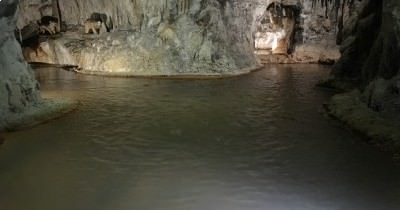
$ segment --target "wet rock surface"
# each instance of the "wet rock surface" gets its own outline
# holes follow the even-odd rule
[[[125,72],[129,74],[151,75],[158,74],[181,74],[185,73],[194,74],[227,73],[257,66],[257,58],[253,55],[254,47],[258,48],[257,53],[263,63],[317,63],[322,60],[337,61],[340,55],[336,42],[336,18],[333,12],[326,13],[326,9],[319,4],[312,6],[311,1],[288,0],[279,2],[285,8],[277,11],[277,15],[284,15],[275,24],[271,24],[270,11],[275,11],[276,6],[270,6],[278,2],[272,0],[220,1],[213,0],[201,1],[174,0],[168,1],[144,1],[140,0],[111,2],[110,1],[64,1],[59,3],[62,18],[66,25],[79,31],[77,39],[92,42],[93,46],[82,46],[76,45],[77,41],[69,40],[67,44],[62,40],[57,41],[62,46],[55,46],[55,43],[45,43],[43,47],[49,55],[29,49],[25,54],[29,61],[65,64],[55,59],[54,50],[66,47],[74,59],[68,59],[69,64],[78,64],[83,71],[108,73]],[[99,13],[108,17],[106,22],[112,33],[91,38],[83,35],[83,26],[87,18],[91,17],[93,13]],[[29,4],[25,1],[21,1],[19,7],[22,13],[18,19],[18,25],[24,25],[38,18],[38,8],[51,7],[51,1],[38,1],[34,4]],[[276,39],[266,36],[267,33],[274,35]],[[272,53],[286,56],[271,56]],[[262,43],[265,38],[269,43]]]
[[[37,122],[41,121],[43,116],[47,116],[46,119],[51,118],[49,113],[56,113],[64,105],[60,104],[56,107],[52,106],[52,101],[43,100],[40,95],[39,90],[39,83],[35,80],[33,72],[30,67],[23,58],[20,46],[16,40],[14,35],[14,31],[16,22],[16,13],[18,4],[18,0],[0,1],[0,26],[2,29],[2,33],[0,33],[0,114],[0,131],[9,130],[21,126],[21,124]],[[25,121],[27,116],[30,120]],[[48,111],[50,107],[52,111]]]
[[[354,128],[374,138],[390,144],[395,142],[397,150],[400,140],[397,129],[400,127],[400,117],[399,71],[400,61],[398,58],[400,51],[400,47],[398,44],[400,28],[400,3],[395,0],[384,1],[386,2],[366,0],[361,2],[361,6],[357,12],[349,20],[344,29],[344,41],[341,47],[342,58],[335,65],[333,69],[331,84],[345,84],[340,86],[354,87],[362,91],[358,95],[351,94],[340,98],[347,100],[333,99],[330,104],[332,112],[338,118],[350,124]],[[357,101],[358,106],[349,106],[349,101]],[[364,112],[361,114],[357,114],[360,110],[356,107],[363,107]],[[348,107],[353,107],[350,111]],[[379,136],[374,134],[379,132]]]
[[[399,129],[400,125],[399,121],[394,121],[384,116],[379,112],[377,112],[370,108],[363,98],[364,96],[358,91],[353,91],[348,93],[336,95],[325,106],[328,113],[335,118],[343,122],[351,128],[365,136],[370,142],[385,150],[391,151],[395,153],[400,153],[400,133]]]
[[[258,50],[256,52],[262,63],[269,64],[267,63],[284,64],[305,64],[316,63],[323,64],[332,65],[340,58],[340,54],[336,47],[337,46],[329,47],[325,46],[327,45],[321,44],[315,44],[313,45],[301,45],[297,46],[295,51],[291,54],[272,54],[270,51]]]
[[[18,1],[13,0],[9,1],[4,1],[0,2],[1,7],[0,14],[0,25],[2,28],[2,32],[0,35],[0,98],[3,100],[0,100],[0,131],[6,124],[5,119],[9,113],[16,113],[23,112],[28,107],[40,101],[40,98],[38,90],[39,85],[35,80],[32,72],[29,67],[23,59],[20,48],[14,37],[15,13],[17,9]]]

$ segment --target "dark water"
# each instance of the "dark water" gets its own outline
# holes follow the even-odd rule
[[[7,141],[0,149],[0,210],[256,210],[394,210],[400,209],[400,170],[390,156],[366,144],[336,123],[323,117],[319,112],[322,103],[327,100],[330,94],[313,88],[315,83],[328,75],[328,69],[317,66],[270,66],[251,75],[222,80],[194,81],[155,80],[86,76],[53,69],[42,69],[37,71],[45,95],[69,96],[82,102],[78,110],[62,118],[32,129],[7,135]]]

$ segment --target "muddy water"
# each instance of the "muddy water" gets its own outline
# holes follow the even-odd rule
[[[390,156],[366,144],[336,123],[323,117],[319,112],[322,103],[328,98],[330,94],[313,88],[316,82],[328,76],[328,69],[312,65],[296,66],[268,66],[264,70],[245,76],[221,80],[198,81],[109,78],[80,75],[54,69],[37,69],[37,78],[41,81],[43,94],[49,96],[67,96],[79,100],[81,104],[78,110],[60,119],[25,131],[8,134],[5,143],[0,149],[0,209],[9,210],[222,210],[388,210],[400,209],[400,170]]]

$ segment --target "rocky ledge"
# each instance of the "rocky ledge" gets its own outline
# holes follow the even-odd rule
[[[203,40],[200,32],[192,33],[186,39],[178,39],[175,34],[173,39],[163,41],[158,35],[149,34],[145,36],[143,33],[126,31],[119,31],[100,35],[92,34],[86,34],[78,32],[67,32],[57,36],[49,37],[41,43],[38,49],[34,50],[28,47],[23,49],[23,53],[26,60],[30,62],[34,62],[72,66],[76,66],[78,72],[89,74],[94,74],[114,76],[216,76],[227,76],[245,73],[260,67],[254,56],[241,56],[238,54],[227,52],[222,49],[218,50],[212,42]],[[190,42],[186,44],[182,44],[182,42]]]
[[[77,15],[80,19],[69,17],[70,13],[65,13],[76,6],[73,2],[65,1],[60,3],[61,12],[66,24],[65,32],[50,36],[33,49],[24,48],[24,57],[30,62],[40,62],[57,64],[76,65],[81,73],[123,76],[158,76],[181,75],[226,75],[237,74],[241,71],[259,66],[259,62],[253,51],[251,28],[252,13],[246,11],[251,11],[253,7],[241,1],[225,1],[210,0],[206,1],[130,1],[116,2],[104,1],[108,6],[92,11],[94,5],[98,5],[98,1],[77,1],[79,8],[84,7],[86,11]],[[106,30],[87,30],[88,22],[84,20],[94,12],[103,13],[113,21],[114,25]],[[21,10],[28,11],[35,9],[22,3]],[[30,20],[35,18],[21,16],[18,20]],[[120,7],[119,2],[123,5],[116,13],[113,9]],[[136,11],[128,11],[129,7]],[[102,24],[108,25],[106,20]]]
[[[343,122],[356,131],[366,136],[369,141],[374,144],[385,150],[388,150],[396,153],[400,152],[400,123],[393,120],[389,120],[377,112],[370,109],[364,101],[362,94],[358,91],[353,91],[349,93],[340,94],[333,97],[328,104],[324,104],[329,115]]]
[[[27,107],[21,112],[11,112],[6,115],[2,117],[0,124],[0,131],[14,131],[32,127],[39,124],[44,123],[62,116],[65,114],[70,112],[77,108],[78,104],[77,102],[69,99],[63,99],[42,99],[41,101]]]
[[[291,54],[273,54],[267,50],[257,50],[256,54],[260,59],[261,63],[268,64],[317,64],[332,65],[339,60],[340,56],[341,56],[338,48],[336,45],[329,43],[320,43],[316,44],[300,44],[296,46],[294,52]]]
[[[10,131],[37,124],[41,122],[46,121],[59,116],[71,110],[76,106],[76,102],[63,99],[44,99],[40,96],[39,85],[35,78],[32,70],[28,64],[24,61],[19,45],[15,39],[14,33],[16,18],[16,14],[19,1],[15,0],[0,1],[0,25],[2,28],[0,35],[0,120],[0,133],[4,131]]]
[[[398,58],[400,51],[399,39],[400,41],[400,23],[399,19],[400,3],[398,0],[379,1],[365,0],[360,2],[360,6],[351,24],[345,24],[343,38],[343,42],[340,49],[342,56],[338,62],[333,66],[332,79],[323,84],[324,86],[335,87],[347,91],[353,89],[349,93],[333,97],[327,107],[331,115],[343,121],[356,130],[361,132],[370,138],[375,144],[379,144],[385,148],[400,152],[400,68],[400,61]]]

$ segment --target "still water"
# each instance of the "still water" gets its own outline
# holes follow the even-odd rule
[[[71,97],[82,102],[78,109],[64,117],[28,130],[8,134],[6,143],[0,148],[0,210],[393,210],[400,210],[400,168],[389,155],[370,146],[335,122],[321,116],[321,104],[327,100],[330,94],[313,87],[318,81],[328,76],[329,69],[315,65],[288,66],[268,66],[261,71],[245,76],[221,80],[158,80],[123,78],[110,78],[82,75],[55,69],[37,69],[37,78],[41,81],[43,95]]]

